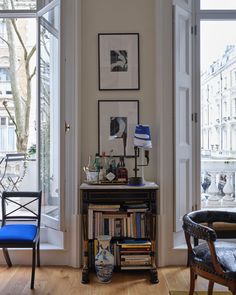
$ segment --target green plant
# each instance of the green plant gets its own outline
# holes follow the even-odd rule
[[[29,148],[28,151],[28,155],[31,156],[36,154],[36,144],[32,144]]]

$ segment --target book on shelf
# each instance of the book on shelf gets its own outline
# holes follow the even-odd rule
[[[131,212],[129,213],[136,212],[147,212],[149,209],[147,205],[148,204],[143,203],[145,204],[128,204],[124,205],[124,210],[127,212]]]
[[[131,212],[129,213],[134,212],[147,212],[148,210],[148,208],[144,208],[140,209],[136,208],[137,209],[133,208],[135,209],[127,209],[126,212]]]
[[[121,264],[119,265],[124,266],[150,266],[151,264],[151,260],[149,261],[121,261]]]
[[[136,260],[143,259],[141,260],[149,259],[150,257],[150,255],[145,254],[141,255],[143,254],[136,255],[132,255],[126,254],[128,255],[124,254],[126,255],[121,255],[121,259],[130,260]]]
[[[142,266],[138,265],[140,266],[121,266],[120,269],[123,270],[138,270],[147,269],[151,269],[152,267],[152,265],[148,266],[140,265]]]
[[[148,205],[145,203],[136,203],[132,204],[134,203],[127,204],[129,203],[126,204],[123,206],[126,210],[131,209],[148,209]]]
[[[149,256],[152,252],[152,250],[150,248],[146,249],[140,248],[142,249],[124,249],[124,248],[120,250],[120,254],[149,254]]]
[[[110,208],[119,209],[120,207],[119,203],[118,205],[116,204],[115,204],[89,204],[88,208],[93,209],[112,209]]]
[[[141,214],[140,212],[136,212],[135,216],[136,218],[136,238],[141,238]]]
[[[111,235],[111,236],[127,238],[129,237],[134,238],[146,238],[149,233],[153,235],[154,233],[152,229],[147,229],[151,224],[151,216],[145,213],[141,212],[134,212],[130,213],[126,212],[117,212],[101,211],[90,208],[88,208],[88,239],[97,238],[98,235]]]
[[[144,246],[142,245],[148,246],[146,245],[150,246],[151,244],[151,242],[149,240],[145,239],[124,239],[123,241],[119,242],[119,245],[135,245],[135,246],[139,245]]]

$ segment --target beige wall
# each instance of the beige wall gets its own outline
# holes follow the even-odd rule
[[[94,155],[97,150],[97,99],[140,99],[140,122],[150,124],[152,133],[153,148],[151,152],[150,166],[145,169],[145,179],[154,180],[160,184],[160,191],[158,195],[158,238],[157,242],[158,248],[158,265],[165,265],[182,264],[186,262],[186,250],[173,249],[173,232],[174,182],[174,127],[173,89],[172,74],[173,69],[172,52],[172,0],[82,0],[82,73],[82,107],[82,154],[81,161],[82,165],[87,164],[89,154]],[[116,33],[127,32],[138,32],[140,36],[140,65],[141,87],[140,91],[98,91],[97,34],[104,32]],[[131,161],[131,167],[135,164]]]
[[[150,124],[151,128],[153,145],[150,155],[151,160],[149,168],[145,168],[145,178],[148,180],[156,180],[156,155],[157,139],[156,128],[154,123],[155,113],[155,55],[154,51],[155,39],[155,0],[98,0],[83,0],[82,3],[82,136],[83,140],[82,153],[82,165],[87,164],[89,154],[94,156],[98,148],[98,129],[97,124],[98,118],[97,101],[100,99],[139,99],[140,103],[140,123]],[[98,55],[97,34],[106,32],[111,33],[140,33],[140,91],[98,91]],[[129,167],[134,165],[133,159],[125,162]]]

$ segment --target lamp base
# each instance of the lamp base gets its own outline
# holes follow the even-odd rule
[[[129,178],[128,184],[130,185],[137,186],[143,185],[143,178],[141,177],[133,177]]]

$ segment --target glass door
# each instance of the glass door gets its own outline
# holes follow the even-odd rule
[[[38,47],[39,51],[38,70],[38,78],[39,83],[38,87],[39,95],[39,179],[39,186],[43,193],[42,206],[42,223],[48,226],[56,229],[60,229],[61,211],[61,197],[63,193],[62,184],[61,166],[63,157],[61,152],[63,141],[61,134],[61,110],[60,87],[60,1],[54,1],[39,12],[38,21],[39,40]]]
[[[236,207],[235,197],[236,189],[235,183],[236,183],[236,121],[236,34],[233,29],[236,24],[236,20],[219,19],[221,20],[202,20],[201,23],[201,187],[202,191],[201,198],[201,208],[229,208]]]

